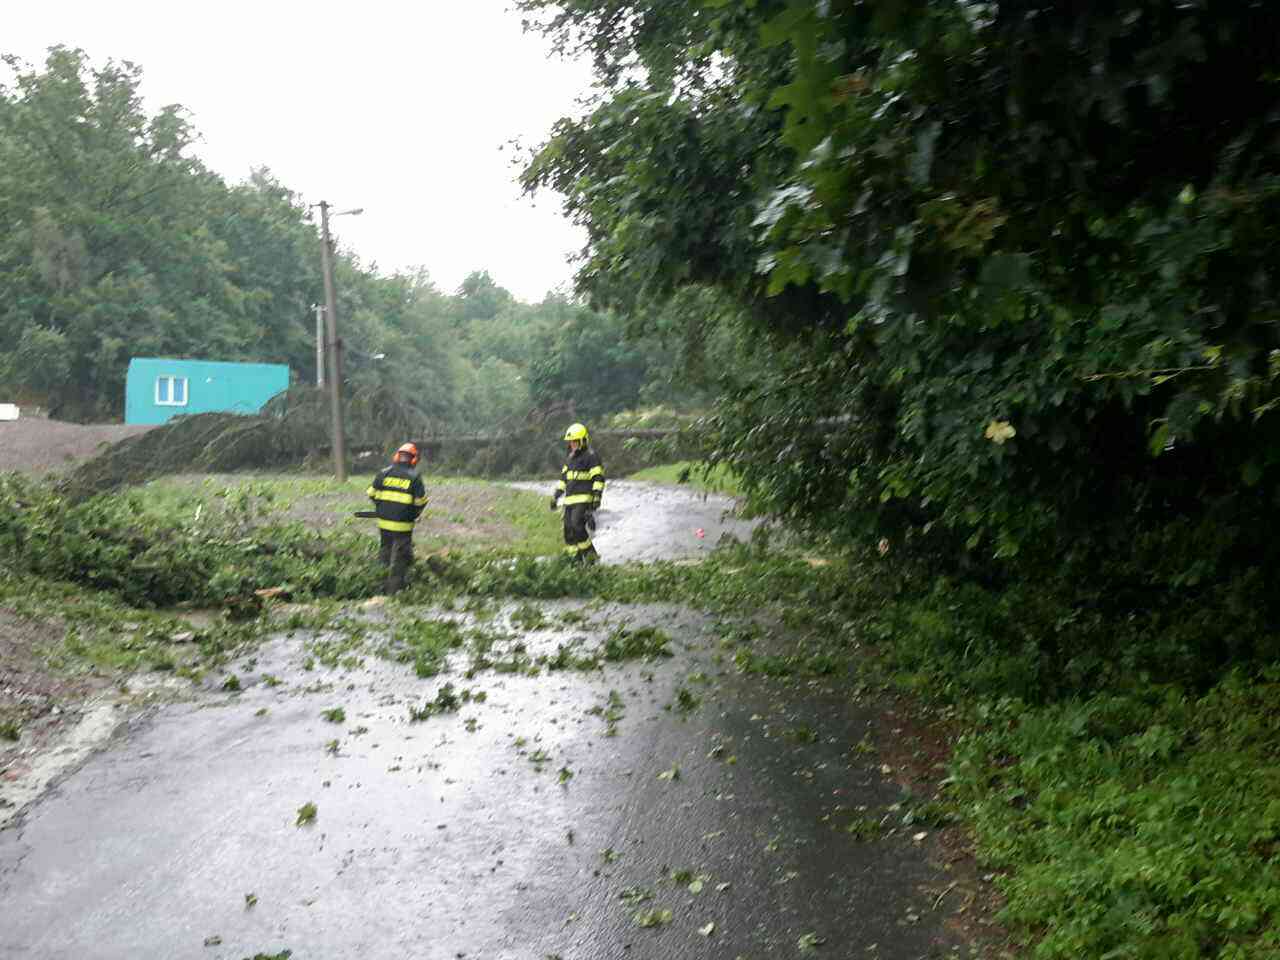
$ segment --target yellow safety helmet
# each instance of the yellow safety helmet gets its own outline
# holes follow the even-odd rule
[[[589,438],[587,428],[582,423],[573,423],[567,429],[564,435],[564,441],[567,442],[576,440],[581,441],[584,445],[589,444]]]

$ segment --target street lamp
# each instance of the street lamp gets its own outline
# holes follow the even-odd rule
[[[332,261],[333,247],[329,229],[329,217],[362,214],[363,208],[356,208],[330,213],[328,203],[322,201],[312,206],[319,206],[321,217],[322,241],[322,259],[326,306],[325,311],[327,325],[328,351],[328,375],[330,391],[332,427],[332,440],[335,474],[339,482],[345,482],[347,476],[344,426],[341,404],[341,342],[337,333],[336,302]]]

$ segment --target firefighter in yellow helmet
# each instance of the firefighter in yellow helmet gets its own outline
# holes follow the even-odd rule
[[[391,464],[376,474],[366,492],[374,502],[380,537],[379,561],[389,569],[387,588],[388,594],[398,592],[404,585],[408,569],[413,559],[412,535],[415,523],[427,505],[424,483],[416,471],[420,456],[417,444],[405,443],[400,446],[395,453]]]
[[[605,484],[605,472],[599,457],[591,447],[587,429],[581,422],[569,425],[563,439],[568,445],[568,457],[562,468],[561,476],[551,502],[551,509],[556,510],[561,496],[564,500],[563,529],[566,555],[575,561],[594,562],[600,558],[590,538],[595,528],[595,511],[600,506]]]

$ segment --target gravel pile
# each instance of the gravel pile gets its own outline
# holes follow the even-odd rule
[[[18,471],[23,473],[43,475],[65,471],[98,454],[103,448],[120,440],[153,429],[150,425],[105,424],[85,425],[38,418],[25,418],[14,421],[0,421],[0,472]]]

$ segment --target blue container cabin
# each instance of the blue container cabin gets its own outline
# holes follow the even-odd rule
[[[129,424],[161,424],[178,415],[212,412],[257,413],[269,399],[289,388],[289,366],[282,364],[247,363],[153,358],[132,358],[129,364],[126,380],[125,422]]]

